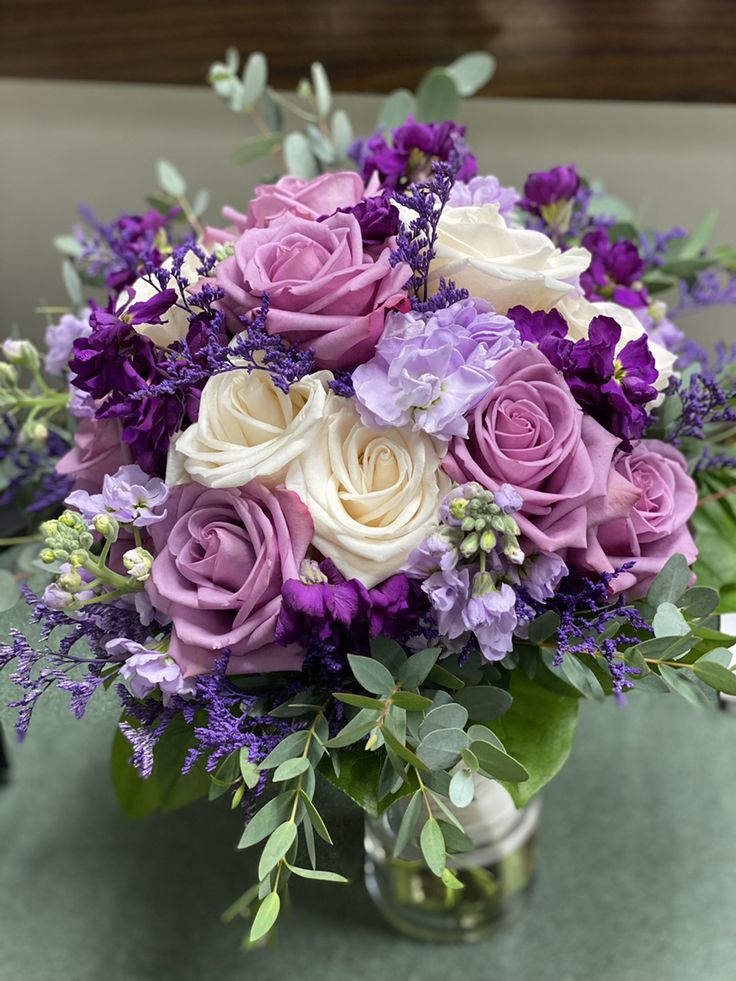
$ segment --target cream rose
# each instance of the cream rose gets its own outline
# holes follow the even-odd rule
[[[457,286],[467,288],[471,296],[488,300],[501,314],[519,303],[531,310],[548,310],[564,296],[576,292],[578,279],[590,262],[590,252],[580,247],[561,252],[547,236],[539,232],[507,226],[496,205],[489,204],[479,207],[459,207],[445,209],[439,222],[436,255],[430,267],[430,290],[436,290],[440,276],[454,280]]]
[[[202,392],[198,421],[177,437],[171,455],[169,471],[173,477],[178,471],[185,480],[193,480],[214,488],[241,487],[254,480],[273,488],[282,481],[290,464],[301,454],[309,451],[316,438],[316,430],[324,414],[327,397],[327,383],[332,377],[330,372],[322,371],[303,378],[291,386],[288,394],[276,387],[268,371],[238,369],[213,376],[207,381]]]
[[[425,433],[413,433],[408,427],[375,431],[363,425],[353,404],[330,393],[322,423],[313,446],[290,465],[285,482],[287,488],[297,493],[307,506],[315,526],[314,544],[348,578],[357,578],[370,588],[400,570],[410,553],[436,525],[440,501],[450,488],[450,481],[440,470],[440,445]]]
[[[189,313],[185,307],[177,304],[173,306],[162,316],[160,324],[135,324],[134,330],[148,337],[159,347],[166,347],[186,336],[189,326]],[[133,296],[132,301],[125,290],[121,295],[121,300],[124,304],[144,302],[155,296],[159,291],[156,285],[152,285],[146,279],[140,278],[132,286]],[[198,271],[202,264],[201,260],[191,250],[186,253],[181,269],[181,276],[189,282],[188,290],[194,287],[202,278]],[[183,304],[183,296],[172,276],[167,287],[178,291]],[[168,258],[163,264],[164,269],[171,270],[172,259]]]
[[[592,302],[582,297],[565,298],[556,305],[556,309],[563,315],[568,324],[568,336],[573,340],[577,340],[587,338],[590,323],[595,316],[607,316],[615,320],[621,328],[621,336],[618,346],[618,351],[629,342],[646,333],[644,326],[633,310],[612,302]],[[677,356],[649,337],[647,342],[659,374],[655,387],[659,392],[663,392],[667,387],[671,376],[675,373],[674,366]]]

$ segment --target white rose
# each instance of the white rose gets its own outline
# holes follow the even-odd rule
[[[289,464],[302,453],[309,451],[316,438],[316,431],[325,410],[327,383],[332,377],[331,372],[321,371],[305,377],[291,385],[288,394],[275,386],[270,374],[264,370],[236,369],[211,377],[204,386],[201,398],[198,421],[176,438],[170,458],[169,474],[175,478],[192,479],[211,487],[240,487],[255,479],[271,487],[282,482]]]
[[[161,324],[139,324],[133,325],[135,331],[149,337],[153,343],[160,347],[166,347],[186,336],[189,326],[190,312],[183,306],[177,304],[171,307],[161,318]],[[162,290],[145,279],[140,278],[132,284],[133,299],[125,289],[121,294],[121,306],[149,300]],[[189,250],[186,254],[181,269],[181,276],[188,281],[188,289],[192,289],[202,278],[198,271],[203,264],[193,251]],[[176,281],[172,277],[167,287],[178,291],[182,303],[185,303],[182,291],[178,289]],[[173,262],[171,257],[163,263],[163,268],[170,270]]]
[[[459,207],[445,209],[439,221],[436,256],[431,264],[429,281],[432,292],[437,289],[440,275],[468,290],[471,296],[487,300],[502,314],[515,305],[523,305],[531,310],[548,310],[564,296],[575,292],[580,274],[589,266],[590,253],[584,248],[574,248],[563,252],[545,235],[536,231],[508,227],[494,203],[478,207]]]
[[[617,346],[617,351],[621,350],[626,344],[646,333],[645,328],[633,310],[612,302],[592,302],[582,297],[564,298],[556,307],[568,323],[568,336],[574,341],[587,338],[590,323],[595,316],[607,316],[615,320],[621,328],[621,337]],[[654,387],[661,393],[667,388],[670,377],[675,374],[674,367],[677,356],[648,336],[648,346],[654,358],[659,375]]]
[[[400,570],[410,553],[436,526],[440,502],[449,489],[450,481],[440,469],[441,450],[438,443],[425,433],[414,433],[407,427],[375,431],[363,425],[353,404],[330,393],[324,417],[314,444],[290,466],[285,481],[287,488],[297,493],[309,509],[315,526],[314,546],[331,559],[346,578],[357,578],[370,588]]]

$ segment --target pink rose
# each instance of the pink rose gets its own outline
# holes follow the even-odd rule
[[[233,330],[243,329],[238,317],[257,309],[266,293],[270,303],[267,325],[270,333],[282,335],[299,346],[313,348],[319,367],[331,369],[350,368],[369,359],[383,331],[387,312],[394,309],[406,310],[409,305],[404,289],[410,275],[410,268],[402,262],[391,268],[389,247],[374,256],[365,251],[359,222],[352,214],[335,214],[321,222],[289,216],[266,228],[250,228],[235,243],[235,255],[221,262],[217,268],[217,282],[226,295],[222,302]]]
[[[72,476],[76,478],[73,490],[84,490],[90,493],[99,493],[105,476],[116,472],[120,467],[134,462],[129,445],[122,442],[120,421],[113,419],[100,419],[84,418],[80,422],[74,438],[74,446],[56,463],[56,470],[59,474]]]
[[[629,455],[620,455],[615,464],[615,470],[639,490],[640,496],[629,515],[601,524],[591,536],[587,548],[572,559],[584,567],[597,572],[609,572],[627,562],[635,562],[631,570],[621,574],[610,584],[614,592],[625,591],[633,599],[646,595],[652,580],[673,554],[682,553],[691,565],[697,557],[697,549],[687,525],[697,505],[697,487],[687,472],[687,464],[681,453],[669,444],[655,440],[642,440]]]
[[[304,652],[297,646],[284,647],[274,643],[275,627],[281,607],[281,590],[284,580],[298,578],[299,563],[304,558],[314,532],[311,517],[298,496],[282,487],[272,491],[253,481],[243,488],[212,489],[196,484],[175,486],[167,502],[167,518],[150,528],[156,556],[146,588],[154,608],[171,616],[173,629],[169,652],[187,677],[210,671],[224,648],[230,648],[229,674],[299,669]]]
[[[365,192],[363,181],[356,172],[326,173],[308,181],[289,175],[280,178],[276,183],[257,186],[246,215],[227,205],[222,211],[223,217],[233,225],[239,234],[250,228],[265,228],[284,217],[293,216],[312,219],[331,214],[339,208],[351,207],[363,199]],[[234,241],[238,236],[223,229],[207,228],[207,240],[222,242]]]
[[[612,468],[612,458],[620,441],[580,409],[562,376],[536,348],[521,348],[507,354],[494,367],[497,385],[470,414],[468,439],[454,438],[442,466],[457,482],[476,481],[494,492],[504,481],[512,485],[523,499],[521,511],[515,515],[525,539],[521,548],[551,552],[586,547],[589,528],[611,519],[626,516],[638,497],[638,489]]]

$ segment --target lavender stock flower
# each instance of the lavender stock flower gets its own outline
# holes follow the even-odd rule
[[[70,494],[65,503],[79,510],[87,522],[91,522],[97,514],[109,514],[120,522],[143,528],[162,520],[166,515],[166,510],[161,510],[169,495],[169,490],[160,478],[148,476],[138,465],[127,465],[122,467],[113,475],[106,475],[103,480],[103,488],[101,494],[91,495],[86,491],[79,490]]]
[[[79,317],[71,313],[63,315],[58,323],[47,327],[45,334],[47,350],[44,361],[44,366],[47,373],[52,374],[60,374],[67,368],[72,351],[74,342],[77,338],[89,336],[92,329],[89,322],[89,311],[86,315]]]
[[[501,185],[496,176],[474,176],[467,182],[458,179],[451,190],[448,200],[448,207],[478,207],[488,204],[495,204],[503,217],[508,217],[521,199],[515,188]]]

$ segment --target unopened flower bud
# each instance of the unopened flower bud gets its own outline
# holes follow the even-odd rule
[[[0,384],[6,384],[12,386],[16,385],[18,377],[18,374],[14,366],[5,362],[0,362]]]
[[[96,531],[110,542],[116,542],[119,532],[119,521],[107,513],[100,513],[94,517],[92,523]]]
[[[472,594],[473,598],[485,595],[495,589],[495,585],[492,575],[487,571],[477,573],[473,578],[472,587]]]
[[[477,533],[473,532],[466,537],[460,545],[460,551],[463,556],[467,558],[471,557],[478,551],[479,545],[479,537]]]
[[[58,520],[60,525],[71,528],[75,527],[79,516],[74,512],[67,510],[65,510]]]
[[[464,518],[468,505],[468,501],[463,498],[453,498],[448,504],[448,510],[452,518],[456,520],[461,520]]]
[[[39,368],[40,360],[38,352],[32,343],[26,340],[7,339],[2,345],[2,352],[7,361],[14,365],[23,366],[33,369]]]
[[[126,552],[123,556],[123,564],[129,576],[139,582],[145,582],[149,577],[153,561],[153,557],[150,552],[140,547],[137,547]]]
[[[25,423],[21,431],[22,441],[37,444],[44,444],[48,438],[48,429],[45,424],[39,421]]]
[[[54,551],[48,548],[46,548],[41,551],[40,556],[41,561],[46,564],[50,564],[54,562],[55,558]]]
[[[80,549],[75,549],[69,556],[69,560],[72,566],[76,568],[84,565],[89,559],[89,554],[86,550]]]
[[[43,603],[51,609],[58,610],[63,610],[72,606],[75,602],[74,597],[71,593],[62,589],[57,583],[53,583],[46,587],[42,597]]]
[[[84,581],[78,572],[70,571],[61,574],[57,580],[57,585],[63,590],[67,592],[72,593],[79,591],[84,586]]]
[[[58,531],[58,521],[54,519],[43,522],[40,527],[40,531],[44,538],[48,538],[54,536]]]
[[[497,539],[495,534],[492,530],[488,529],[481,534],[480,539],[480,549],[484,552],[488,553],[492,551],[496,545]]]
[[[507,544],[504,548],[504,554],[513,564],[521,565],[525,559],[525,555],[515,540]]]
[[[64,562],[69,560],[69,554],[67,550],[60,548],[55,548],[52,553],[55,561],[60,561]]]
[[[474,518],[470,516],[466,516],[462,521],[461,525],[461,529],[466,532],[471,532],[475,530],[476,523]]]

